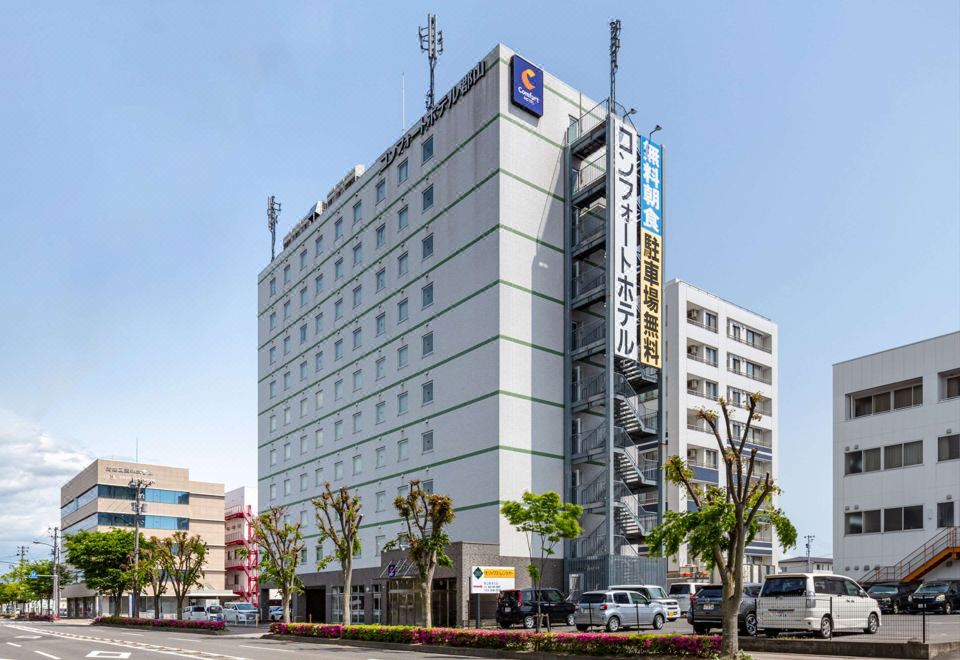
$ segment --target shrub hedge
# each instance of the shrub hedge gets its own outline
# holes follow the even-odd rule
[[[681,656],[712,657],[720,653],[720,636],[657,634],[634,634],[616,635],[601,633],[540,633],[518,630],[488,630],[395,626],[286,623],[275,622],[270,625],[270,632],[275,634],[309,637],[477,648],[537,651],[602,656],[663,655]]]
[[[108,625],[165,628],[221,631],[225,629],[225,622],[219,621],[164,619],[138,618],[114,616],[101,616],[94,619],[94,625]]]

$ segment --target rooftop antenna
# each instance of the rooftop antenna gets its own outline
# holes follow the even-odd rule
[[[271,262],[275,257],[276,226],[279,214],[281,210],[281,204],[275,200],[275,196],[272,195],[268,197],[267,213],[268,217],[268,228],[271,234]]]
[[[616,112],[616,86],[615,81],[618,68],[618,53],[620,46],[621,20],[615,19],[610,22],[610,88],[609,103],[611,112]]]
[[[438,58],[443,52],[443,36],[442,31],[438,31],[436,25],[436,14],[428,14],[427,26],[418,28],[421,52],[427,52],[430,71],[430,81],[429,90],[426,97],[426,110],[431,110],[435,104],[435,68]]]

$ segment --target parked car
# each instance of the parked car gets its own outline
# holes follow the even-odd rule
[[[498,625],[502,628],[508,628],[512,625],[521,625],[529,630],[536,626],[537,602],[534,589],[519,589],[515,590],[502,591],[499,595],[497,603],[496,618]],[[576,606],[573,602],[564,599],[563,593],[556,589],[541,589],[539,601],[541,614],[547,616],[551,624],[558,623],[574,626],[573,615]]]
[[[879,583],[871,586],[867,591],[868,595],[878,602],[882,613],[887,613],[898,614],[909,610],[909,603],[908,598],[917,588],[917,584],[883,583]]]
[[[878,603],[872,598],[853,580],[840,575],[817,573],[784,573],[769,576],[765,579],[757,603],[758,625],[767,636],[774,636],[784,631],[813,631],[823,638],[832,637],[834,631],[847,630],[861,630],[869,634],[876,634],[881,624],[881,611]]]
[[[666,611],[662,603],[654,601],[635,591],[605,590],[586,592],[580,596],[574,618],[578,631],[585,631],[592,627],[602,627],[611,632],[632,627],[650,626],[658,630],[662,628],[666,619]]]
[[[911,613],[916,613],[924,610],[928,612],[941,612],[946,615],[960,610],[960,580],[938,580],[923,583],[913,594],[908,597],[909,609]]]
[[[722,628],[722,585],[717,584],[701,585],[698,590],[692,605],[687,613],[687,619],[696,633],[701,634],[707,633],[711,628]],[[738,625],[741,633],[750,636],[755,636],[758,631],[756,608],[756,603],[761,587],[761,583],[748,583],[743,585],[738,615]]]
[[[257,624],[258,611],[252,604],[245,602],[231,602],[224,605],[224,617],[226,623],[247,624]]]
[[[674,598],[669,597],[663,587],[656,585],[610,585],[607,590],[619,590],[634,591],[646,596],[649,600],[660,602],[665,608],[668,621],[674,621],[680,617],[680,609],[678,601]]]
[[[203,621],[208,619],[206,607],[202,605],[192,605],[184,608],[181,618],[185,620],[198,620]]]
[[[208,605],[205,609],[206,613],[206,617],[208,621],[224,621],[224,613],[223,608],[219,605]]]
[[[696,595],[697,591],[706,585],[706,583],[685,582],[672,584],[669,589],[669,596],[675,598],[678,602],[680,608],[681,614],[685,615],[689,611],[692,597]]]
[[[277,605],[269,606],[268,615],[269,621],[281,621],[283,617],[283,610],[282,606]]]

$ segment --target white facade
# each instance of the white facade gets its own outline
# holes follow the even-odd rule
[[[526,556],[526,542],[498,514],[501,501],[519,498],[525,490],[563,492],[564,215],[562,169],[564,135],[569,122],[595,103],[545,72],[544,115],[539,119],[510,104],[510,50],[501,45],[484,57],[485,74],[383,170],[379,160],[318,216],[261,272],[258,279],[259,501],[261,508],[280,504],[304,524],[309,556],[302,571],[314,572],[316,529],[311,501],[327,480],[335,487],[347,484],[363,498],[362,554],[356,568],[380,567],[379,548],[400,531],[392,501],[413,478],[429,482],[434,490],[452,497],[458,514],[449,534],[453,540],[497,544],[503,556]]]
[[[960,386],[960,331],[835,364],[833,368],[833,509],[834,564],[837,572],[858,579],[879,567],[893,566],[948,527],[960,524]],[[945,561],[925,577],[960,577],[960,564]]]
[[[769,472],[775,481],[778,474],[778,368],[777,364],[778,328],[771,320],[680,280],[672,280],[665,285],[665,422],[667,433],[667,456],[679,455],[686,458],[699,482],[725,484],[723,465],[715,437],[695,414],[699,408],[721,411],[716,399],[721,397],[736,406],[752,393],[759,392],[763,399],[758,409],[763,419],[753,422],[752,446],[757,448],[757,466],[762,474]],[[769,530],[765,530],[747,549],[745,575],[755,581],[776,570],[777,548]],[[666,484],[666,506],[668,510],[684,510],[694,503],[688,502],[682,488],[672,484]],[[683,549],[670,568],[682,574],[704,569],[693,565]],[[736,408],[735,422],[745,423],[747,414],[743,408]]]

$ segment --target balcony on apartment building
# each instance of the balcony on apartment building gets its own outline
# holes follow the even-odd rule
[[[688,339],[687,348],[687,355],[688,359],[713,367],[718,367],[718,350],[714,347],[692,339]]]
[[[702,378],[694,376],[691,374],[687,381],[687,391],[689,394],[714,401],[719,401],[719,385],[715,382]]]
[[[688,302],[687,309],[687,319],[688,323],[707,330],[714,333],[718,333],[718,317],[717,313],[699,306],[692,303]]]
[[[730,318],[727,325],[727,335],[730,339],[768,353],[772,352],[770,335],[760,332]]]
[[[728,371],[765,384],[772,384],[772,369],[769,367],[736,355],[728,353],[727,358],[727,369]]]
[[[746,442],[753,445],[764,448],[772,448],[772,431],[768,429],[751,425]],[[687,409],[687,429],[708,434],[712,437],[713,433],[709,427],[704,421],[697,418],[695,411]],[[744,425],[739,422],[733,422],[731,430],[735,439],[742,438],[744,430]]]

